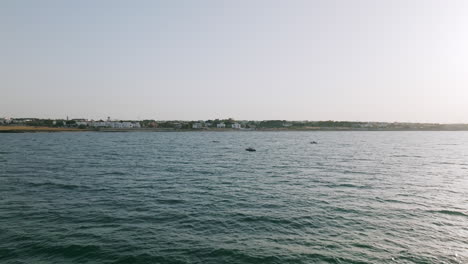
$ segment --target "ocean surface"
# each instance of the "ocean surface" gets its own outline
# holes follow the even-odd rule
[[[80,132],[76,133],[44,133],[0,134],[0,263],[169,263],[468,263],[468,132],[222,132],[112,133]],[[245,152],[246,147],[255,147],[257,152]]]

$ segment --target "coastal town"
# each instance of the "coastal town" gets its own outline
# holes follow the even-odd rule
[[[49,119],[31,118],[20,118],[0,117],[0,131],[6,132],[10,131],[35,130],[56,131],[64,130],[71,131],[152,131],[204,131],[208,130],[219,131],[231,131],[235,130],[244,131],[252,131],[256,130],[263,131],[277,130],[281,131],[285,130],[298,131],[318,130],[329,131],[387,131],[385,130],[394,131],[406,130],[413,131],[447,131],[468,130],[468,124],[449,124],[427,123],[377,122],[328,121],[298,121],[276,120],[253,121],[251,120],[236,120],[232,118],[189,121],[172,120],[168,121],[160,120],[123,120],[107,118],[98,120],[79,118]]]

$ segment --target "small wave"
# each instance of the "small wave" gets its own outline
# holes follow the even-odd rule
[[[392,155],[389,157],[403,158],[411,157],[412,156],[401,154],[395,154],[397,155]]]
[[[462,164],[451,162],[438,162],[435,164],[442,165],[465,165],[467,164]]]
[[[333,212],[347,213],[354,214],[364,214],[364,212],[362,211],[357,210],[349,208],[338,207],[334,207],[333,210]]]
[[[342,184],[335,184],[327,185],[327,187],[335,188],[339,187],[346,188],[354,188],[363,189],[367,189],[371,188],[370,186],[362,185],[357,185],[349,183],[344,183]]]
[[[369,175],[373,175],[376,173],[370,172],[360,171],[348,170],[344,170],[343,173],[346,174],[356,174]]]
[[[255,223],[271,224],[278,225],[300,229],[304,228],[305,226],[300,223],[297,222],[289,219],[284,218],[280,218],[268,216],[263,216],[245,215],[241,214],[242,216],[239,220],[240,222]]]
[[[346,187],[355,188],[359,188],[359,186],[352,184],[339,184],[334,186],[339,187]]]
[[[408,204],[412,204],[412,203],[399,200],[393,199],[385,199],[376,197],[376,200],[383,203],[393,203]]]
[[[77,245],[73,244],[73,245],[66,246],[61,248],[59,248],[59,250],[64,256],[69,257],[74,257],[91,254],[100,254],[98,253],[102,250],[99,246],[93,245]]]
[[[98,174],[98,176],[114,175],[126,175],[126,173],[119,171],[114,171],[110,172],[107,172]]]
[[[202,170],[193,170],[194,173],[205,175],[214,175],[216,174],[212,171]]]
[[[34,182],[28,182],[28,184],[34,187],[55,187],[63,189],[71,190],[72,189],[77,189],[82,187],[84,186],[72,184],[59,183],[55,182],[48,181],[46,182],[38,182],[40,183]]]
[[[185,202],[184,200],[178,199],[159,199],[155,201],[162,204],[181,204]]]
[[[217,260],[222,259],[226,261],[220,261],[223,263],[238,263],[241,261],[240,263],[280,263],[280,258],[273,256],[252,255],[242,251],[235,249],[231,249],[221,248],[219,249],[215,249],[209,252],[206,256],[208,258],[215,259]]]
[[[313,263],[339,263],[360,264],[367,264],[372,262],[365,262],[357,260],[355,260],[347,258],[337,257],[321,254],[316,253],[312,253],[310,254],[301,254],[304,258],[314,262]]]
[[[428,211],[432,213],[437,213],[449,215],[459,216],[468,217],[468,214],[463,212],[458,211],[446,210],[430,210],[432,211]]]
[[[355,247],[367,249],[375,249],[375,247],[371,245],[359,243],[352,243],[351,245]]]
[[[145,253],[137,255],[129,255],[121,257],[115,262],[114,261],[115,264],[138,263],[160,263],[175,264],[186,263],[179,261],[160,256],[156,256]]]
[[[102,256],[103,250],[100,246],[94,245],[80,245],[76,244],[62,245],[58,245],[50,243],[42,243],[38,244],[35,244],[28,247],[27,252],[28,255],[35,256],[37,257],[46,255],[50,258],[60,258],[75,259],[79,258],[81,259],[85,258],[90,259],[94,259],[97,257]]]
[[[112,263],[185,263],[183,262],[177,261],[161,256],[150,255],[146,253],[140,254],[132,254],[128,252],[133,250],[133,248],[129,248],[124,252],[127,254],[122,254],[114,251],[110,251],[98,245],[83,245],[79,244],[59,245],[48,243],[43,243],[39,244],[35,244],[28,248],[28,252],[26,253],[36,259],[42,259],[46,256],[48,260],[62,260],[55,263],[69,263],[69,261],[73,261],[73,263],[86,263],[90,262],[95,263],[102,263],[105,261],[112,261]],[[65,258],[68,261],[64,261]]]
[[[437,226],[455,226],[451,223],[447,222],[436,221],[438,222],[433,222],[431,223]]]

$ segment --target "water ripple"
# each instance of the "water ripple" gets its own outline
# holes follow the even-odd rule
[[[284,132],[208,133],[121,133],[5,134],[0,136],[0,263],[285,263],[468,263],[468,180],[466,176],[468,155],[468,132]],[[257,153],[245,153],[246,146],[256,147]],[[317,140],[321,143],[313,146],[307,142]]]

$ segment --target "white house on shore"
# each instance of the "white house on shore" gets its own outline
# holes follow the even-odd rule
[[[139,123],[140,122],[110,122],[110,127],[115,128],[139,128],[141,127]]]
[[[0,124],[9,124],[13,122],[12,118],[10,118],[4,117],[6,118],[0,118]]]
[[[107,122],[102,121],[98,121],[96,122],[92,122],[88,124],[89,126],[94,127],[106,127],[108,126]]]
[[[203,123],[193,123],[192,126],[193,129],[201,129],[203,127],[202,124]]]
[[[88,124],[89,126],[94,127],[100,127],[119,128],[127,128],[125,129],[132,128],[141,128],[141,126],[139,122],[133,122],[113,121],[105,121],[107,122],[101,121],[97,121],[99,122],[92,122]]]
[[[217,128],[224,128],[227,126],[223,123],[219,123],[218,125],[217,123]]]
[[[233,123],[235,124],[232,124],[232,128],[235,129],[240,129],[241,128],[241,124],[237,123]]]
[[[84,125],[82,126],[88,126],[88,122],[86,121],[77,121],[76,124],[78,126]]]

